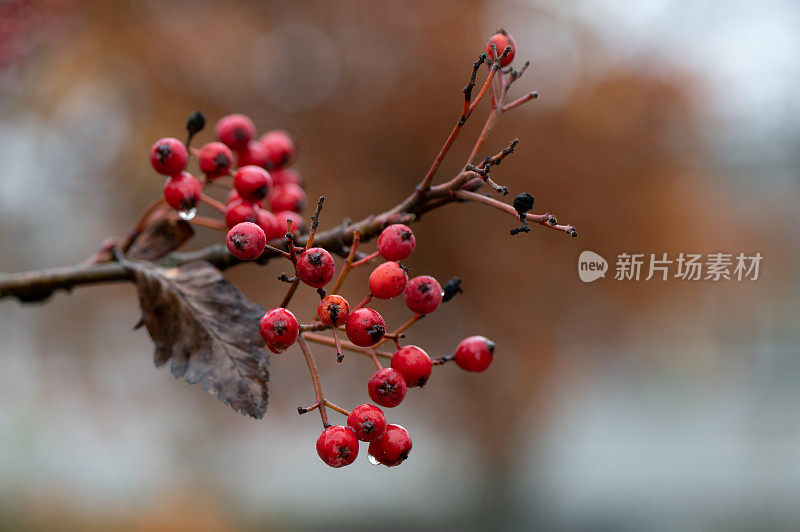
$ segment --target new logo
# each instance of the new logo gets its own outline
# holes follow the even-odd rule
[[[581,280],[586,283],[592,282],[602,277],[604,278],[608,268],[608,263],[603,257],[591,251],[586,250],[581,253],[578,260],[578,273]]]

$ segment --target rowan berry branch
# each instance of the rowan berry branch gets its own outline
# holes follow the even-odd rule
[[[369,216],[357,222],[343,224],[323,232],[314,232],[313,238],[298,236],[295,241],[273,240],[256,263],[264,264],[276,257],[289,255],[311,243],[344,257],[349,257],[359,242],[366,242],[377,236],[388,225],[396,223],[411,224],[429,211],[457,201],[477,201],[515,215],[511,206],[472,192],[484,183],[483,177],[477,173],[463,170],[444,184],[430,186],[435,174],[463,124],[460,118],[422,182],[408,197],[394,207],[380,214]],[[110,282],[131,281],[133,277],[128,267],[118,263],[108,254],[104,254],[106,262],[90,264],[82,263],[67,267],[0,275],[0,298],[13,296],[24,302],[44,301],[56,290]],[[501,114],[535,98],[537,93],[531,93],[506,105],[504,101],[510,86],[521,74],[523,69],[519,72],[513,70],[503,71],[500,76],[500,90],[495,92],[495,105],[485,123],[465,167],[470,164],[482,147],[491,128]],[[229,253],[224,245],[216,244],[195,251],[171,253],[155,262],[162,267],[174,267],[200,260],[209,262],[222,271],[243,262]],[[139,221],[120,247],[124,251],[142,231],[157,209],[165,204],[160,198],[145,210]],[[461,113],[465,122],[490,87],[500,64],[495,60],[490,68],[490,72],[478,95]],[[526,214],[527,220],[573,235],[578,234],[573,227],[554,223],[555,217],[549,214],[541,215]],[[353,252],[348,269],[372,259],[374,254],[361,257]],[[514,150],[509,148],[491,158],[491,165],[496,164]],[[295,284],[286,295],[284,301],[287,305],[296,289]],[[465,91],[465,97],[471,97],[472,75]],[[332,294],[342,287],[338,279]]]

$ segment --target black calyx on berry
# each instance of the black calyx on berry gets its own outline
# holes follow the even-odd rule
[[[462,279],[458,277],[455,277],[446,282],[446,283],[443,287],[444,296],[443,294],[442,302],[446,302],[450,300],[458,294],[464,292],[461,288]]]
[[[156,149],[160,161],[163,165],[165,163],[167,158],[171,155],[171,149],[169,145],[165,144],[160,144]]]
[[[385,326],[379,323],[376,323],[367,329],[368,334],[373,341],[373,342],[377,342],[382,339],[385,333]]]

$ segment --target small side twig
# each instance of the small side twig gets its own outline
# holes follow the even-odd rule
[[[311,217],[311,226],[307,238],[305,249],[309,249],[313,247],[313,243],[316,232],[319,226],[319,218],[323,205],[326,196],[320,196],[314,213]]]

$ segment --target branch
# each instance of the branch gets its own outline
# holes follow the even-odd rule
[[[420,185],[408,197],[391,209],[377,215],[372,215],[354,223],[347,222],[321,233],[314,232],[307,237],[299,236],[292,242],[282,239],[273,240],[256,263],[265,264],[276,257],[285,257],[311,244],[347,258],[355,245],[353,236],[358,233],[360,242],[366,242],[377,236],[388,225],[397,223],[410,224],[416,221],[425,213],[450,203],[467,200],[484,203],[514,215],[515,211],[511,206],[472,192],[490,180],[477,172],[464,170],[445,183],[431,187],[432,179],[462,126],[492,85],[495,75],[499,69],[499,60],[507,54],[508,49],[491,64],[489,74],[475,99],[470,101],[478,66],[485,60],[484,53],[474,65],[468,85],[464,88],[465,104],[460,118]],[[133,280],[131,272],[108,254],[103,254],[105,262],[94,264],[83,263],[69,267],[0,275],[0,299],[12,296],[23,302],[45,301],[55,290],[66,290],[85,285]],[[196,251],[171,253],[156,262],[161,267],[174,267],[196,261],[206,261],[221,270],[241,264],[222,244],[215,244]],[[509,87],[522,73],[511,70],[500,75],[500,89],[492,109],[465,166],[471,163],[483,145],[490,130],[500,115],[536,97],[536,93],[531,93],[509,104],[503,103]],[[576,236],[575,227],[555,224],[555,217],[549,214],[541,215],[526,214],[527,220]],[[136,227],[119,249],[125,250],[134,237],[140,233],[151,214],[164,205],[160,198],[147,209]],[[513,151],[513,144],[493,157],[485,159],[477,168],[499,164],[502,159]],[[351,263],[359,264],[368,257],[356,252],[350,259]],[[312,220],[312,227],[316,227],[316,220]]]
[[[14,296],[22,302],[40,302],[46,300],[55,290],[64,289],[68,291],[75,287],[84,285],[126,281],[133,281],[133,274],[129,269],[116,262],[93,265],[79,265],[75,266],[32,271],[14,274],[0,274],[0,299],[5,297]]]

